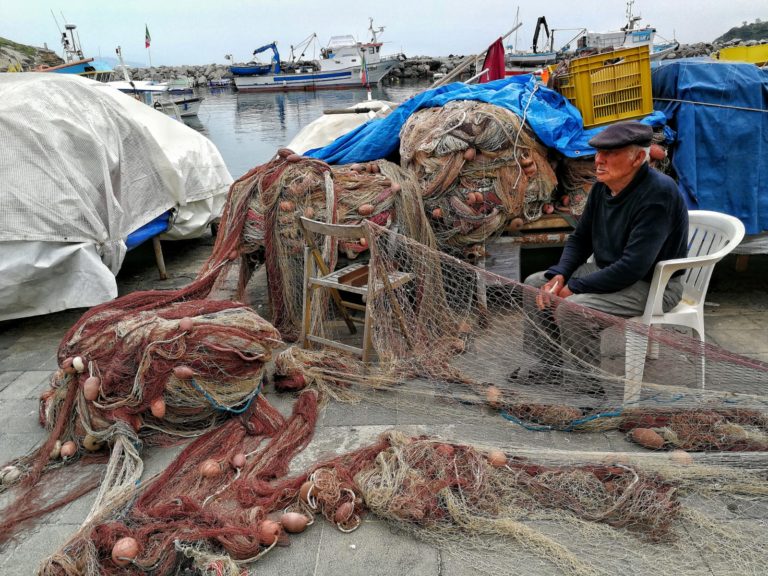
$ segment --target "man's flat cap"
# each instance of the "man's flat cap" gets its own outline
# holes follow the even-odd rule
[[[648,146],[652,143],[653,130],[650,126],[633,121],[626,121],[610,125],[601,132],[589,140],[589,145],[597,149],[616,149],[631,145],[644,146]]]

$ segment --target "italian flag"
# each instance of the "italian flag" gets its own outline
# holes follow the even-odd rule
[[[148,27],[145,23],[145,48],[150,48],[151,38],[148,28]]]

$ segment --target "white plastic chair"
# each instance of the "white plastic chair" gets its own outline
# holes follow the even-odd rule
[[[741,221],[732,216],[712,211],[697,210],[689,212],[689,228],[688,257],[663,261],[656,263],[644,315],[632,318],[629,322],[639,322],[649,327],[656,324],[668,324],[693,328],[703,345],[705,340],[704,323],[704,301],[715,264],[734,249],[744,237],[745,229]],[[625,403],[636,401],[639,397],[648,346],[648,333],[650,328],[639,327],[635,329],[628,323],[626,330],[625,376],[627,380],[624,397]],[[662,311],[663,295],[672,274],[680,270],[687,270],[683,276],[683,293],[680,303],[667,313]],[[704,358],[702,349],[701,367],[702,387],[704,387]],[[655,355],[658,356],[657,342]]]

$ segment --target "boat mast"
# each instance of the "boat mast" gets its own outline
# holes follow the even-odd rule
[[[385,28],[386,27],[382,26],[378,27],[378,29],[374,29],[373,24],[373,18],[369,16],[369,29],[371,33],[372,40],[371,41],[373,44],[377,43],[377,34],[382,34]]]
[[[78,42],[74,31],[77,27],[73,24],[65,24],[65,32],[63,32],[61,40],[64,53],[65,62],[71,62],[77,60],[83,60],[84,58],[83,54]],[[68,39],[67,32],[71,35]]]

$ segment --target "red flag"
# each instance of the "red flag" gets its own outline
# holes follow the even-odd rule
[[[504,49],[501,36],[489,47],[486,57],[483,63],[482,70],[488,70],[488,72],[480,77],[478,82],[483,83],[505,78],[505,74]]]

